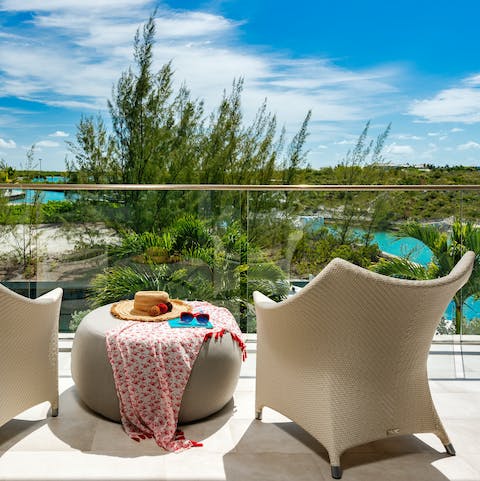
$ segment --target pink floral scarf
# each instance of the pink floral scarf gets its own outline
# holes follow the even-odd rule
[[[155,323],[131,321],[125,321],[122,325],[107,332],[106,339],[107,351],[112,368],[119,402],[122,423],[127,434],[136,441],[153,437],[159,446],[169,451],[180,451],[200,444],[184,438],[183,433],[177,429],[178,417],[183,394],[195,361],[204,341],[209,338],[216,340],[228,332],[242,350],[242,358],[246,359],[246,347],[242,339],[240,330],[233,316],[227,309],[214,306],[206,302],[190,302],[193,312],[208,312],[214,329],[198,328],[171,328],[168,322]]]

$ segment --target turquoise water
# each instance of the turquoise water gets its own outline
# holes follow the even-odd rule
[[[432,253],[429,248],[425,246],[422,242],[416,239],[408,237],[404,238],[397,238],[389,232],[378,232],[374,234],[374,240],[378,245],[380,250],[394,255],[404,257],[409,255],[412,261],[426,266],[432,259]],[[476,301],[471,297],[465,301],[464,308],[465,319],[470,320],[474,318],[480,318],[480,300]],[[447,308],[445,315],[445,319],[454,319],[454,305],[452,301]]]
[[[409,254],[412,261],[426,266],[432,259],[432,253],[429,248],[425,246],[422,242],[414,238],[408,237],[402,238],[398,238],[387,232],[376,232],[374,235],[374,240],[379,246],[380,250],[397,256],[405,257]]]
[[[50,201],[61,201],[66,200],[65,192],[59,191],[42,191],[40,197],[40,203],[46,203]],[[10,202],[14,204],[32,203],[34,199],[34,192],[36,191],[30,190],[25,190],[25,197],[20,199],[16,199]]]
[[[65,183],[67,180],[67,178],[63,176],[46,176],[44,177],[35,177],[32,181],[32,182],[37,183]]]
[[[66,200],[66,196],[64,192],[60,191],[42,191],[40,198],[40,203],[46,203],[50,201],[61,201]],[[32,183],[63,183],[67,182],[67,178],[63,176],[47,176],[43,177],[36,177],[32,179]],[[16,199],[11,201],[12,204],[32,203],[34,199],[34,190],[25,190],[25,198]]]

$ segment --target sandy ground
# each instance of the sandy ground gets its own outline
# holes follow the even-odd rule
[[[0,281],[22,281],[32,279],[39,281],[77,281],[81,284],[87,285],[91,278],[108,266],[108,257],[106,252],[99,252],[93,253],[94,257],[89,256],[88,247],[119,243],[119,238],[115,231],[108,229],[102,224],[92,224],[67,229],[61,226],[39,225],[30,234],[28,226],[18,225],[11,228],[0,227]],[[29,243],[30,239],[32,243],[32,248],[36,255],[36,270],[32,277],[20,265],[15,263],[11,259],[21,259],[24,252],[30,252]],[[86,258],[77,260],[71,255],[77,247],[85,247]]]
[[[85,227],[81,226],[67,229],[61,226],[43,225],[38,225],[29,236],[28,226],[24,225],[17,225],[12,228],[0,226],[0,255],[12,253],[23,249],[24,244],[28,244],[30,238],[41,255],[53,256],[59,256],[73,251],[77,245],[111,244],[120,242],[118,236],[112,229],[109,229],[102,225],[91,224]]]

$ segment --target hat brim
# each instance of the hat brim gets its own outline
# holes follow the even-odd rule
[[[111,314],[120,319],[147,322],[162,322],[180,317],[181,312],[192,310],[191,306],[185,302],[177,299],[171,299],[172,307],[172,311],[156,316],[151,316],[142,311],[134,310],[134,300],[126,300],[113,304],[111,308]]]

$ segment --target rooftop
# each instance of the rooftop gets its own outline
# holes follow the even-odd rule
[[[207,419],[184,427],[186,436],[204,443],[203,448],[195,448],[178,454],[166,453],[150,439],[137,443],[128,438],[120,425],[106,420],[90,411],[78,398],[70,372],[69,339],[61,341],[59,357],[60,413],[56,419],[48,416],[49,404],[45,403],[32,408],[0,428],[0,480],[179,480],[277,481],[281,480],[310,481],[331,480],[327,453],[320,444],[287,418],[269,409],[264,409],[263,421],[254,420],[255,370],[256,353],[255,336],[249,336],[248,357],[242,368],[239,382],[232,401],[222,411]],[[391,438],[354,448],[346,452],[342,459],[344,481],[382,480],[397,481],[407,480],[438,481],[480,481],[480,444],[477,439],[480,428],[480,355],[480,346],[450,343],[433,344],[429,359],[430,384],[436,407],[457,451],[456,458],[446,455],[440,442],[432,433]]]

